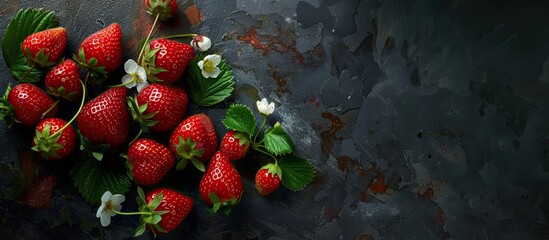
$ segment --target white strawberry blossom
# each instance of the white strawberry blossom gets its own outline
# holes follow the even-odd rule
[[[218,66],[221,61],[221,56],[217,54],[210,54],[212,55],[207,55],[204,59],[198,62],[198,65],[201,70],[202,75],[206,78],[217,78],[221,71],[220,70]]]
[[[274,112],[275,106],[274,102],[269,103],[266,98],[264,98],[260,101],[257,101],[256,104],[259,112],[264,115],[266,116],[271,114]]]
[[[139,92],[149,84],[147,81],[147,74],[144,68],[143,67],[138,65],[133,59],[130,59],[125,62],[124,66],[124,70],[125,70],[127,74],[122,78],[122,84],[128,88],[132,88],[136,86],[137,86],[137,91]]]
[[[125,197],[123,195],[119,194],[114,194],[114,195],[109,191],[107,191],[102,195],[101,200],[102,203],[98,210],[95,217],[100,218],[101,226],[105,227],[109,225],[111,221],[111,217],[115,216],[117,214],[113,212],[110,210],[120,211],[122,207],[121,203],[125,201]]]
[[[203,35],[198,34],[191,40],[190,45],[201,52],[204,52],[208,50],[211,46],[211,40],[207,37]]]

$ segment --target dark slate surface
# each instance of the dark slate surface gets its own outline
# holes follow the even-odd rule
[[[245,197],[230,217],[208,216],[199,200],[191,214],[177,230],[160,238],[167,239],[547,239],[549,210],[549,150],[548,133],[549,51],[548,4],[544,1],[429,1],[319,0],[219,1],[194,1],[201,12],[200,23],[191,22],[183,10],[179,11],[175,19],[161,26],[156,34],[199,32],[210,36],[215,44],[213,50],[222,54],[233,65],[237,88],[231,100],[211,108],[190,110],[210,113],[222,135],[224,130],[219,121],[228,105],[237,101],[252,106],[258,98],[266,97],[277,102],[277,108],[272,120],[280,120],[293,138],[298,153],[310,159],[319,173],[312,185],[299,193],[282,190],[267,198],[260,197],[253,189],[253,169],[259,165],[251,160],[237,165],[244,178]],[[47,209],[34,210],[18,202],[13,189],[20,185],[20,151],[28,147],[32,132],[22,127],[7,129],[2,123],[0,130],[2,153],[0,168],[0,234],[11,239],[86,239],[95,238],[118,239],[129,238],[137,224],[137,218],[115,217],[109,228],[101,228],[95,216],[96,206],[90,206],[77,194],[67,177],[70,161],[59,163],[36,162],[41,173],[53,174],[60,180]],[[136,56],[137,43],[152,22],[140,1],[16,1],[0,0],[0,34],[19,8],[42,7],[54,11],[69,34],[68,51],[73,53],[85,37],[112,22],[119,22],[123,29],[125,59]],[[5,67],[0,67],[0,89],[13,81]],[[175,187],[196,198],[196,186],[182,180],[183,186]],[[130,193],[125,208],[131,210],[134,193]],[[178,1],[183,9],[193,4],[189,1]],[[122,73],[112,76],[118,80]]]

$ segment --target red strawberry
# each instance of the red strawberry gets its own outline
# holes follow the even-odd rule
[[[51,94],[57,96],[61,97],[69,101],[73,101],[82,97],[83,92],[83,88],[80,82],[80,71],[76,63],[73,60],[67,59],[56,66],[48,72],[45,78],[45,83],[46,87]]]
[[[150,186],[159,182],[175,164],[175,159],[169,148],[153,140],[143,138],[132,143],[129,147],[127,155],[128,163],[130,166],[130,172],[134,179],[139,185],[146,186]]]
[[[202,178],[199,185],[199,190],[201,197],[208,205],[213,207],[213,211],[216,212],[221,207],[230,207],[238,202],[242,194],[243,189],[241,177],[240,176],[225,154],[221,152],[216,152],[209,164],[208,168]]]
[[[255,180],[255,186],[258,192],[262,195],[267,195],[276,190],[280,186],[281,182],[280,175],[281,177],[282,172],[279,166],[274,164],[268,164],[263,167],[256,173]]]
[[[224,136],[221,142],[220,151],[226,154],[230,161],[238,160],[242,158],[249,152],[250,146],[250,141],[246,134],[241,132],[230,130]]]
[[[116,87],[108,90],[85,104],[77,119],[78,128],[83,136],[87,138],[91,144],[105,144],[115,148],[121,145],[126,141],[129,131],[129,114],[126,108],[126,98],[129,90],[125,87]]]
[[[141,203],[140,212],[149,212],[153,213],[153,216],[142,215],[141,220],[141,225],[136,232],[136,236],[142,234],[146,227],[153,231],[155,234],[160,232],[167,233],[171,231],[177,227],[190,212],[192,210],[193,200],[189,197],[183,194],[173,190],[165,188],[158,188],[147,193],[146,197],[143,197],[142,190],[139,190],[139,198],[145,198],[146,204]],[[161,215],[161,221],[154,223],[155,215]]]
[[[154,81],[162,81],[162,83],[169,84],[174,82],[181,77],[190,61],[195,57],[195,53],[193,47],[185,43],[167,39],[157,39],[150,42],[150,49],[143,60],[142,66],[144,66],[147,70],[149,80]]]
[[[52,66],[59,60],[65,50],[66,46],[67,38],[67,32],[65,28],[61,27],[53,28],[34,33],[26,37],[21,46],[22,46],[23,55],[31,62],[36,64],[40,67]]]
[[[140,91],[135,99],[135,107],[130,108],[135,119],[137,118],[141,124],[146,126],[151,125],[150,129],[155,132],[166,132],[174,129],[178,123],[180,123],[187,110],[188,102],[188,97],[186,91],[177,87],[152,83]],[[143,112],[143,107],[146,103],[146,107]]]
[[[120,25],[116,23],[113,23],[108,26],[94,33],[86,38],[81,44],[78,51],[78,62],[87,69],[100,74],[104,74],[112,72],[118,68],[121,63],[122,55],[122,34]]]
[[[172,17],[176,12],[178,8],[178,6],[176,0],[145,0],[145,3],[147,7],[147,12],[152,15],[155,16],[159,14],[159,18],[162,20],[166,20]]]
[[[39,152],[42,156],[44,158],[48,160],[57,160],[65,158],[71,154],[74,148],[76,141],[76,134],[72,125],[68,125],[60,134],[54,135],[68,123],[65,120],[57,118],[46,118],[39,123],[36,127],[35,135],[32,143],[33,147],[32,149]]]
[[[203,171],[203,167],[202,162],[209,160],[217,149],[217,137],[215,129],[211,120],[206,114],[200,113],[191,116],[183,120],[174,130],[171,135],[169,142],[170,148],[175,155],[182,160],[175,168],[179,170],[184,168],[188,160],[191,160],[196,167]]]
[[[28,83],[17,84],[14,88],[8,87],[4,96],[0,102],[0,119],[5,120],[7,125],[11,126],[14,121],[20,122],[22,124],[28,126],[34,126],[40,121],[45,113],[49,111],[46,116],[52,117],[56,115],[58,110],[56,102],[35,85]]]

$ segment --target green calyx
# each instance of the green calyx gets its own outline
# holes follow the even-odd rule
[[[158,211],[156,210],[161,203],[163,199],[163,195],[159,194],[151,201],[147,204],[144,192],[142,188],[138,187],[138,192],[137,201],[140,206],[139,208],[139,212],[142,213],[140,217],[140,223],[139,227],[135,230],[135,236],[139,236],[142,235],[147,227],[156,229],[159,232],[166,232],[162,227],[157,224],[162,220],[162,215],[169,212],[165,210],[163,211]]]
[[[147,76],[147,80],[152,83],[158,82],[162,82],[164,81],[156,76],[156,75],[163,72],[165,72],[168,70],[158,67],[156,67],[156,53],[161,49],[150,49],[150,46],[148,42],[145,42],[143,48],[144,46],[144,50],[145,54],[141,61],[141,66],[146,70]]]
[[[166,20],[174,16],[170,14],[171,10],[171,7],[167,6],[170,0],[150,0],[147,12],[148,13],[153,16],[157,16],[160,20]]]
[[[58,134],[51,138],[50,139],[51,134],[50,129],[51,128],[50,124],[46,124],[46,125],[42,131],[36,130],[34,139],[33,140],[35,146],[31,148],[31,149],[40,153],[44,159],[56,158],[60,158],[57,152],[65,147],[57,142],[62,134]]]
[[[26,56],[28,61],[32,64],[38,65],[41,68],[49,67],[55,65],[55,62],[53,62],[49,61],[49,59],[50,53],[48,53],[44,54],[44,49],[40,49],[34,57],[32,54],[30,48],[26,47],[25,50]]]
[[[185,169],[189,160],[199,171],[205,172],[205,165],[200,161],[195,158],[202,156],[204,152],[204,149],[196,149],[197,143],[193,141],[190,137],[186,139],[179,135],[179,142],[175,147],[177,151],[177,156],[180,160],[176,166],[176,170],[180,170]]]
[[[127,98],[127,104],[129,107],[132,117],[133,120],[139,124],[143,132],[147,133],[149,132],[149,128],[157,124],[158,121],[150,120],[158,113],[156,112],[155,112],[147,114],[143,113],[146,111],[148,107],[148,103],[143,104],[139,105],[136,98],[131,96]]]
[[[210,208],[206,208],[206,209],[209,213],[214,214],[219,212],[227,216],[229,215],[232,209],[232,206],[236,205],[239,201],[239,200],[240,199],[235,196],[228,200],[223,200],[218,197],[215,193],[211,192],[208,195],[212,203],[212,205]]]
[[[92,77],[96,78],[97,79],[99,84],[105,80],[108,76],[108,74],[105,70],[105,66],[97,66],[97,59],[92,57],[87,62],[85,55],[84,48],[80,48],[78,52],[78,56],[74,55],[73,59],[78,62],[80,66],[86,69],[90,72]]]
[[[88,153],[95,159],[99,161],[103,159],[105,153],[112,152],[112,149],[106,144],[99,144],[95,145],[93,144],[84,136],[78,130],[77,134],[79,135],[81,145],[80,145],[79,149]]]
[[[75,100],[76,94],[78,93],[74,92],[67,93],[65,88],[62,86],[60,86],[60,87],[56,89],[52,87],[49,87],[47,92],[54,96],[62,98],[68,101],[72,101]]]
[[[9,103],[8,98],[8,96],[11,90],[11,85],[8,85],[6,90],[3,96],[0,100],[0,120],[1,120],[5,121],[7,126],[11,127],[16,120],[14,117],[14,111],[13,106]]]
[[[278,175],[279,178],[282,178],[282,171],[278,164],[269,163],[261,168],[262,169],[267,169],[268,173],[269,173],[274,176],[277,175]]]

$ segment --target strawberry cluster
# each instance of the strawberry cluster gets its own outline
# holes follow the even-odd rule
[[[93,161],[101,161],[106,153],[122,153],[126,160],[128,175],[138,186],[139,213],[122,213],[120,203],[126,199],[121,195],[106,191],[101,200],[102,204],[97,213],[103,226],[107,226],[114,215],[140,215],[141,223],[135,233],[140,236],[147,228],[156,234],[170,232],[186,217],[193,207],[193,199],[173,189],[153,188],[173,169],[180,170],[186,168],[189,162],[196,168],[204,173],[198,186],[201,199],[209,206],[208,211],[228,213],[233,205],[241,200],[243,189],[242,178],[231,162],[244,158],[252,148],[271,156],[275,161],[258,170],[255,178],[256,188],[261,195],[266,195],[276,190],[281,183],[282,171],[275,157],[270,154],[262,141],[256,141],[259,130],[255,132],[255,118],[252,130],[244,131],[226,125],[230,130],[220,139],[212,121],[208,115],[199,113],[188,116],[189,95],[179,82],[191,63],[200,77],[215,79],[228,74],[226,67],[220,67],[221,55],[202,56],[211,46],[210,38],[195,34],[184,34],[173,37],[193,37],[190,45],[168,38],[150,39],[151,33],[147,36],[136,61],[129,60],[123,65],[127,74],[122,80],[122,84],[106,87],[101,85],[108,76],[122,65],[122,30],[119,24],[113,23],[84,39],[73,59],[62,59],[66,47],[67,31],[62,27],[48,29],[31,34],[25,38],[21,45],[21,51],[29,65],[29,74],[35,67],[47,72],[44,79],[44,91],[37,85],[25,82],[27,74],[21,77],[16,85],[9,87],[0,102],[0,116],[9,126],[16,122],[36,129],[31,148],[49,161],[65,159],[74,152],[77,145]],[[155,17],[151,32],[158,20],[166,20],[175,14],[178,7],[175,0],[146,0],[147,12]],[[68,121],[57,117],[59,101],[74,102],[80,100],[79,110]],[[268,104],[265,99],[257,106],[264,118],[274,111],[274,103]],[[166,134],[170,136],[167,145],[155,139],[156,134]],[[132,120],[140,127],[137,135],[130,140]],[[87,88],[106,89],[96,96],[92,96]],[[145,194],[139,186],[148,187],[154,189]],[[132,86],[137,86],[137,92],[132,96]],[[81,81],[81,72],[85,72],[85,79]],[[276,131],[276,126],[270,130]]]

